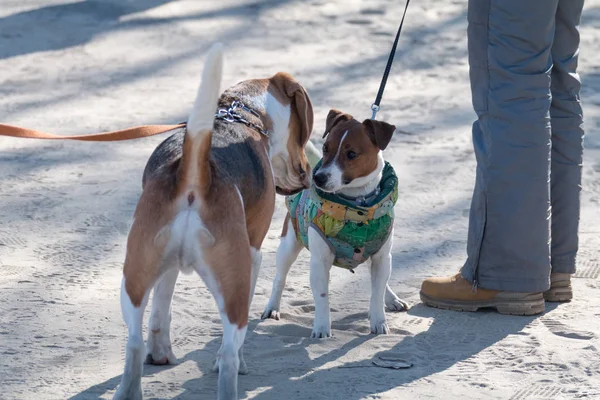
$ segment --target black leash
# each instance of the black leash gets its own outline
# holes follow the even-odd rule
[[[383,76],[375,101],[371,107],[373,113],[371,119],[375,119],[377,113],[380,109],[380,104],[385,88],[387,81],[392,65],[396,51],[399,39],[402,29],[407,10],[410,0],[406,0],[405,10],[400,23],[399,28],[392,47]]]

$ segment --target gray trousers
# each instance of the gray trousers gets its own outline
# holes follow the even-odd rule
[[[584,0],[468,0],[468,41],[472,102],[479,119],[473,124],[472,135],[477,163],[476,180],[470,213],[467,251],[468,258],[461,272],[464,278],[483,288],[519,292],[540,292],[548,289],[550,272],[574,273],[578,242],[582,156],[583,152],[583,118],[579,95],[580,81],[576,72],[579,43],[578,27]]]

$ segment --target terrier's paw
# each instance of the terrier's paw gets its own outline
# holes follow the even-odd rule
[[[273,307],[271,307],[267,306],[267,307],[261,316],[261,320],[270,319],[280,320],[281,315],[280,314],[279,310]]]
[[[311,338],[327,338],[332,337],[331,331],[330,327],[323,326],[319,327],[315,326],[311,334]]]
[[[407,311],[409,308],[408,304],[397,297],[393,298],[386,298],[385,304],[387,309],[392,312],[400,312]]]
[[[371,333],[376,334],[388,334],[389,332],[389,328],[386,321],[384,320],[380,320],[374,321],[372,320],[370,324]]]

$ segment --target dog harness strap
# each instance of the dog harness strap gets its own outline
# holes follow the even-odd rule
[[[235,111],[238,109],[240,109],[252,115],[260,120],[260,114],[251,108],[242,103],[241,101],[235,100],[227,107],[220,107],[215,115],[216,119],[231,123],[234,122],[242,123],[251,128],[257,131],[264,136],[269,137],[269,132],[258,125],[248,120]]]
[[[176,125],[150,125],[134,127],[122,130],[85,135],[65,136],[8,125],[0,124],[0,136],[5,136],[9,137],[54,140],[66,140],[89,141],[97,142],[120,141],[136,139],[157,135],[181,128],[185,128],[186,123],[181,123]]]

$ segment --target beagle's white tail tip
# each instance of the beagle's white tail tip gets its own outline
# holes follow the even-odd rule
[[[322,157],[322,155],[320,151],[319,151],[311,140],[309,140],[306,144],[305,149],[305,153],[309,162],[309,163],[313,169],[314,169],[316,165]]]
[[[206,57],[199,90],[187,123],[187,133],[191,138],[195,138],[203,132],[211,131],[213,127],[215,114],[220,94],[223,66],[223,46],[219,43],[215,43],[210,49]]]

